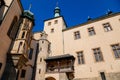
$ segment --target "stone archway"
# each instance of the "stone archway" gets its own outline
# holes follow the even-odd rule
[[[48,77],[44,80],[56,80],[56,79],[52,77]]]

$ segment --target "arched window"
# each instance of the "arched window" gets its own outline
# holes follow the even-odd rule
[[[10,38],[10,39],[14,40],[17,34],[19,28],[18,24],[19,25],[18,19],[17,16],[15,16],[12,21],[7,34]]]

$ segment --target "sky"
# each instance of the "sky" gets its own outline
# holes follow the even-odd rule
[[[108,9],[115,13],[116,12],[120,12],[120,0],[21,0],[22,5],[24,9],[24,10],[28,10],[31,3],[32,5],[31,10],[30,10],[33,14],[34,12],[35,21],[35,25],[33,29],[33,32],[43,31],[44,24],[44,20],[46,20],[50,18],[53,18],[54,16],[54,10],[56,6],[57,2],[61,10],[61,14],[64,18],[67,24],[67,27],[71,27],[82,23],[87,22],[87,19],[89,15],[92,19],[93,18],[99,17],[106,14],[108,10]]]

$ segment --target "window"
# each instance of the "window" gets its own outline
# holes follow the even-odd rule
[[[108,23],[104,23],[106,24],[103,24],[105,32],[112,31],[111,25]]]
[[[42,62],[42,58],[40,58],[40,62]]]
[[[25,34],[25,32],[22,33],[22,38],[24,38]]]
[[[48,26],[52,25],[51,24],[51,22],[48,22]]]
[[[22,47],[23,42],[20,42],[18,48],[18,52],[19,52],[21,47]]]
[[[54,31],[53,27],[51,30],[51,33],[55,32]]]
[[[29,59],[32,59],[33,50],[34,49],[30,48],[29,57]]]
[[[10,38],[10,39],[14,40],[15,39],[19,28],[17,20],[18,20],[16,16],[15,16],[12,22],[11,23],[9,30],[8,30],[7,34]]]
[[[40,51],[42,51],[42,48],[40,46]]]
[[[44,42],[45,41],[42,41],[42,45]]]
[[[89,35],[91,36],[96,34],[93,27],[89,28],[88,29]]]
[[[83,51],[79,52],[77,52],[78,62],[78,64],[84,64],[85,63],[84,58]]]
[[[96,62],[104,61],[103,60],[103,58],[102,53],[100,49],[101,48],[97,48],[93,49],[93,50]]]
[[[24,78],[26,73],[26,70],[22,70],[21,74],[21,78]]]
[[[58,20],[55,20],[54,24],[57,24],[58,22]]]
[[[0,63],[0,71],[2,67],[2,63]]]
[[[74,39],[79,39],[80,37],[80,33],[81,32],[77,31],[75,32],[74,33]]]
[[[41,69],[39,69],[39,75],[41,73]]]
[[[106,80],[105,73],[104,72],[100,72],[101,78],[102,80]]]
[[[37,43],[36,46],[36,53],[40,52],[39,51],[39,43]]]
[[[28,30],[29,28],[29,21],[30,23],[29,19],[25,19],[24,25],[23,29]]]
[[[115,44],[111,46],[113,50],[115,57],[116,58],[120,58],[120,45],[119,44]]]

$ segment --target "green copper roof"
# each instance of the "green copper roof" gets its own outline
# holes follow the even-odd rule
[[[22,16],[25,17],[29,18],[30,20],[34,20],[34,14],[28,10],[26,10],[24,11]]]

